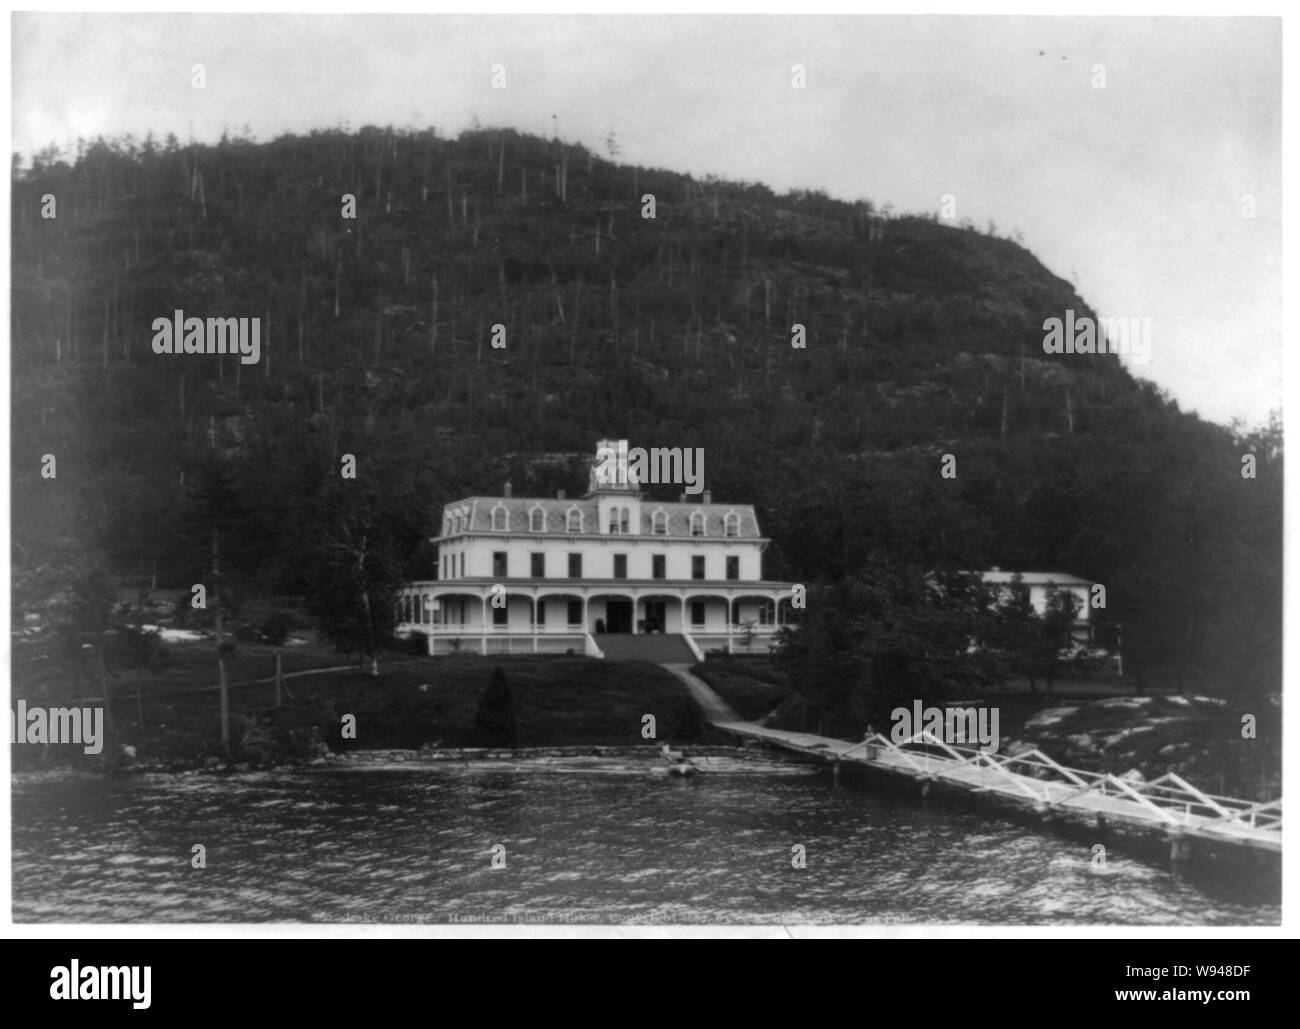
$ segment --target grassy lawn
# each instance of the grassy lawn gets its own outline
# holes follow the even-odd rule
[[[736,658],[709,661],[695,664],[690,671],[711,687],[745,720],[757,720],[772,711],[788,696],[790,691],[779,674],[774,671],[769,660],[760,658]]]
[[[426,743],[451,747],[474,746],[473,729],[479,703],[493,670],[499,666],[510,683],[520,746],[640,745],[643,715],[654,714],[659,739],[697,740],[704,727],[700,712],[682,684],[653,664],[558,656],[460,656],[436,658],[387,655],[377,678],[360,669],[309,673],[284,680],[283,707],[275,708],[273,683],[232,684],[230,691],[232,756],[257,763],[316,757],[325,746],[334,751],[386,748],[417,748]],[[158,762],[165,767],[189,765],[220,756],[219,692],[210,688],[216,676],[211,644],[170,644],[166,669],[159,674],[110,679],[116,740],[135,747],[140,762]],[[229,679],[270,673],[272,648],[242,644]],[[320,668],[350,663],[323,647],[285,661],[286,673],[311,660]],[[26,745],[13,750],[18,767],[38,767],[42,748]],[[356,716],[356,740],[341,737],[341,719],[348,714]],[[81,762],[80,748],[67,748],[69,760]],[[24,692],[30,703],[41,703],[33,692]],[[104,755],[117,752],[111,742]]]
[[[146,697],[178,691],[202,689],[216,684],[218,677],[215,644],[210,638],[191,642],[165,644],[161,649],[159,662],[153,671],[127,667],[109,667],[109,688],[114,697],[134,696],[137,686]],[[16,692],[32,701],[39,696],[67,700],[102,695],[100,679],[93,655],[89,653],[72,658],[47,652],[15,662],[13,677]],[[227,660],[227,681],[233,683],[273,676],[275,646],[258,642],[239,642]],[[300,642],[279,647],[284,673],[352,663],[356,660],[337,653],[333,647],[304,634]]]

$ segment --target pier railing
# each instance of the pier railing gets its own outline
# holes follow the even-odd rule
[[[1060,807],[1093,808],[1104,817],[1108,804],[1094,802],[1094,797],[1135,803],[1151,821],[1163,823],[1173,830],[1190,830],[1211,835],[1275,839],[1279,847],[1282,833],[1282,799],[1259,802],[1213,795],[1199,789],[1171,771],[1151,781],[1065,767],[1036,748],[1003,756],[977,748],[949,744],[926,729],[898,743],[876,732],[838,755],[842,758],[863,757],[869,761],[908,768],[924,779],[950,779],[978,792],[996,791],[1022,794],[1046,810]]]

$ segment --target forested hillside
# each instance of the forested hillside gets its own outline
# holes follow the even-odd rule
[[[219,527],[223,581],[249,594],[304,594],[349,544],[334,530],[343,520],[380,552],[386,576],[425,575],[442,503],[470,493],[582,491],[596,438],[627,438],[632,445],[704,447],[706,484],[716,498],[756,503],[767,536],[766,575],[804,583],[872,577],[882,567],[1010,568],[1072,572],[1107,586],[1102,642],[1119,622],[1133,667],[1190,676],[1257,699],[1281,690],[1281,426],[1245,437],[1187,414],[1111,356],[1044,354],[1043,319],[1092,312],[1076,291],[1016,242],[875,206],[618,164],[579,146],[490,129],[459,137],[369,128],[212,145],[99,140],[72,157],[45,153],[13,173],[12,480],[15,615],[70,607],[89,582],[183,588],[211,576],[213,527]],[[262,359],[154,354],[152,321],[178,310],[200,317],[261,317]],[[357,479],[340,478],[342,455],[356,456]],[[940,476],[942,455],[956,457],[956,478]],[[793,325],[806,327],[806,347],[791,346]],[[1255,477],[1242,477],[1245,453],[1256,454]],[[42,476],[44,454],[57,458],[56,477]],[[493,325],[505,326],[504,347],[493,347]]]

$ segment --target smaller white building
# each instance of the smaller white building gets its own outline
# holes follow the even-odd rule
[[[1092,582],[1074,575],[1057,572],[1007,572],[995,567],[990,570],[978,573],[983,582],[994,588],[1001,597],[1008,596],[1017,578],[1028,589],[1030,605],[1040,615],[1047,611],[1048,599],[1052,592],[1068,593],[1078,597],[1079,605],[1071,634],[1075,640],[1081,643],[1092,642],[1092,623],[1090,619]]]

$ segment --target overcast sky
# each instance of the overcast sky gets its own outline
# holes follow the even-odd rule
[[[612,129],[628,162],[869,199],[902,211],[938,211],[944,194],[954,194],[958,215],[1006,236],[1018,229],[1031,250],[1105,316],[1151,318],[1151,361],[1132,370],[1166,388],[1181,405],[1222,423],[1236,417],[1258,425],[1281,403],[1281,31],[1278,19],[989,18],[725,16],[291,16],[14,14],[13,26],[13,150],[26,156],[51,142],[134,133],[211,140],[247,125],[257,139],[334,125],[435,126],[452,136],[474,120],[579,141],[601,152]],[[205,64],[206,89],[191,87],[191,65]],[[791,88],[791,65],[806,68],[806,89]],[[506,89],[490,87],[494,64],[506,66]],[[1256,217],[1242,217],[1245,195],[1254,197]],[[1104,66],[1105,88],[1095,88],[1096,65]]]

